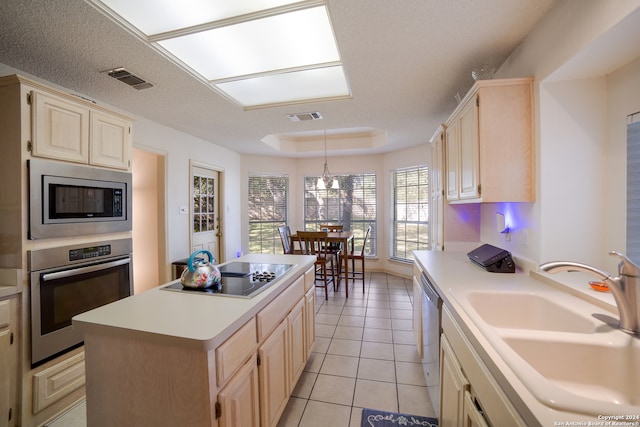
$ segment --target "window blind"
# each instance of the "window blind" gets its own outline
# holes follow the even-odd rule
[[[288,198],[288,175],[255,175],[249,175],[248,188],[249,240],[250,253],[283,253],[282,245],[278,231],[279,227],[287,224]]]
[[[626,255],[636,263],[640,263],[640,112],[628,116],[627,135],[627,219],[626,234],[627,242]]]

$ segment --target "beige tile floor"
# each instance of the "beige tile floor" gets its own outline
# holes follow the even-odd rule
[[[283,427],[312,427],[316,426],[357,427],[361,425],[361,408],[367,408],[436,417],[431,403],[411,330],[412,304],[412,280],[383,273],[368,273],[365,282],[365,293],[362,292],[362,280],[350,284],[349,299],[345,296],[344,285],[336,292],[331,292],[327,301],[324,296],[324,289],[318,288],[316,295],[316,342],[306,367],[294,390],[278,426]]]
[[[361,425],[361,408],[368,408],[434,417],[434,411],[428,394],[411,330],[412,302],[412,280],[381,273],[368,273],[365,282],[365,293],[362,292],[362,281],[358,280],[350,285],[350,296],[346,298],[343,285],[338,292],[330,292],[328,301],[324,297],[324,289],[318,287],[316,295],[316,342],[305,369],[294,390],[278,426],[312,427],[316,426],[357,427]],[[86,425],[86,410],[83,402],[49,425],[53,427],[82,427]]]

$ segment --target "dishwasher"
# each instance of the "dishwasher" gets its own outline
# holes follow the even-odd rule
[[[421,272],[422,298],[422,329],[423,355],[421,361],[427,385],[428,392],[436,414],[439,418],[440,374],[440,346],[441,322],[442,300],[435,288],[424,271]]]

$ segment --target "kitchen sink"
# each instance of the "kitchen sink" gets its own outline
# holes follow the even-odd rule
[[[593,416],[609,413],[637,413],[640,401],[640,336],[630,335],[603,321],[607,317],[611,318],[613,313],[568,293],[547,288],[534,290],[506,290],[500,291],[488,290],[450,291],[453,297],[501,357],[512,372],[517,376],[536,399],[546,406],[564,411]]]
[[[581,333],[593,333],[597,327],[584,313],[575,312],[569,307],[558,304],[547,297],[531,293],[511,292],[507,293],[499,292],[482,291],[467,293],[467,300],[471,306],[483,320],[493,327],[500,328],[521,329]]]
[[[538,378],[534,375],[528,375],[527,383],[536,383],[543,395],[555,404],[570,400],[553,397],[549,385],[550,384],[573,395],[593,401],[593,405],[602,404],[609,405],[612,410],[618,404],[616,411],[627,406],[640,406],[640,384],[637,380],[640,376],[640,340],[634,337],[618,333],[608,339],[596,343],[578,339],[573,340],[561,338],[503,337],[504,342],[538,374]]]

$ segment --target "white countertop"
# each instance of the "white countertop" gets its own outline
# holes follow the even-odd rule
[[[465,297],[471,293],[479,291],[496,292],[500,294],[508,292],[519,292],[549,296],[568,309],[578,311],[595,306],[612,317],[619,318],[612,294],[599,292],[591,289],[587,283],[594,278],[586,273],[566,273],[550,274],[542,272],[528,272],[518,271],[514,274],[489,273],[472,263],[465,252],[415,251],[416,264],[427,273],[438,292],[476,351],[498,383],[508,396],[523,418],[531,425],[561,425],[553,423],[584,420],[594,422],[600,421],[592,415],[585,416],[577,411],[560,409],[549,403],[554,393],[545,389],[544,399],[532,392],[535,381],[529,381],[526,373],[531,371],[514,368],[513,359],[503,358],[505,345],[500,343],[500,338],[493,328],[473,313]],[[619,414],[620,409],[629,410],[629,406],[623,408],[611,403],[601,414],[602,416]],[[632,341],[637,339],[616,330],[616,338]],[[640,414],[639,408],[628,415]],[[576,362],[581,357],[576,354]],[[517,334],[516,329],[509,332]]]
[[[210,350],[215,348],[298,278],[314,263],[316,257],[303,255],[281,255],[251,254],[232,261],[260,263],[289,264],[295,265],[288,272],[277,279],[265,290],[250,298],[242,298],[218,295],[208,295],[161,290],[162,285],[144,292],[78,315],[73,318],[73,327],[85,332],[110,334],[154,341],[159,343],[186,346],[198,349]]]

